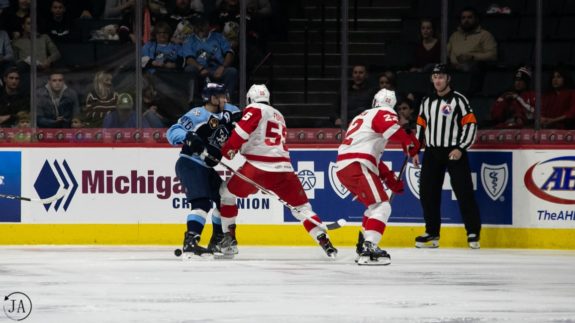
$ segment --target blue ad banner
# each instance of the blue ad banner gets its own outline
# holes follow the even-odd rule
[[[307,193],[314,210],[324,221],[330,222],[342,218],[352,222],[361,222],[365,208],[359,201],[353,201],[353,196],[340,184],[335,175],[335,162],[337,155],[337,150],[291,150],[290,154],[294,168]],[[482,224],[512,225],[512,152],[496,152],[470,151],[469,156],[475,195],[480,211]],[[390,222],[413,223],[424,223],[421,206],[419,199],[419,182],[420,170],[408,162],[403,178],[405,186],[405,192],[393,198]],[[441,201],[442,223],[462,224],[457,200],[451,188],[449,177],[446,171]],[[403,152],[396,150],[384,152],[383,159],[389,167],[398,175],[404,160]],[[285,207],[284,210],[284,221],[289,222],[297,221]]]
[[[4,194],[21,196],[21,152],[0,151],[0,193]],[[0,198],[0,222],[21,222],[21,201],[2,198]]]

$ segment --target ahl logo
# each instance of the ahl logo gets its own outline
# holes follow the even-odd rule
[[[63,202],[63,210],[67,210],[78,187],[78,184],[66,160],[62,161],[62,166],[55,160],[52,165],[46,160],[34,184],[34,187],[39,197],[43,199],[48,198],[54,195],[62,188],[66,189],[68,193],[54,203],[54,210],[58,211]],[[43,205],[47,212],[51,205],[51,203]]]
[[[508,181],[508,169],[507,164],[493,165],[483,163],[481,167],[481,179],[483,187],[490,198],[494,201],[500,198],[504,191],[507,185]]]
[[[350,192],[340,181],[336,174],[337,170],[338,170],[337,165],[336,163],[330,161],[328,175],[331,186],[336,194],[342,199],[345,199],[350,193]]]
[[[525,174],[524,181],[526,188],[534,195],[546,201],[559,204],[575,204],[574,194],[575,192],[575,156],[556,157],[546,161],[536,163],[529,168]]]
[[[310,162],[298,162],[297,165],[298,169],[296,173],[305,191],[307,196],[311,199],[315,198],[315,189],[324,189],[324,172],[315,171],[314,166],[314,161]]]

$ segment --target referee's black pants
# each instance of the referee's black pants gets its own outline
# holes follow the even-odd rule
[[[460,160],[449,160],[449,153],[455,148],[430,147],[426,147],[423,157],[420,181],[420,200],[422,205],[426,228],[427,233],[434,236],[439,236],[441,223],[441,203],[442,187],[444,180],[446,170],[450,173],[451,185],[457,199],[462,218],[467,234],[476,233],[479,237],[481,226],[479,210],[474,195],[467,151],[463,151]]]

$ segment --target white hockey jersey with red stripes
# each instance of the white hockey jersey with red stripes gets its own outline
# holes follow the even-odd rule
[[[242,139],[243,145],[241,145],[240,153],[254,166],[266,171],[277,172],[294,172],[286,143],[287,129],[283,115],[277,110],[271,106],[261,103],[252,103],[245,108],[242,119],[237,123],[234,132]]]
[[[378,165],[388,140],[401,128],[398,122],[398,117],[396,113],[392,108],[386,107],[368,109],[354,118],[348,127],[345,138],[338,149],[337,165],[340,170],[354,162],[359,162],[367,167],[378,175]]]

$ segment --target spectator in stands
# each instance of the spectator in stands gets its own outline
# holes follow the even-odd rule
[[[31,47],[31,19],[28,15],[23,21],[22,30],[22,37],[19,38],[13,41],[13,47],[18,65],[21,70],[29,70],[29,66],[31,65],[32,56]],[[61,56],[57,47],[48,35],[44,34],[38,34],[37,36],[34,59],[35,59],[39,70],[46,70],[50,68],[52,64],[58,60]]]
[[[183,44],[194,32],[194,20],[202,16],[200,12],[192,8],[191,0],[175,0],[175,7],[170,12],[166,18],[168,23],[173,31],[172,41],[177,44]],[[196,4],[195,9],[199,8]]]
[[[104,18],[111,19],[120,19],[127,13],[133,12],[135,4],[135,0],[106,0],[106,2],[104,14]]]
[[[16,114],[17,122],[16,127],[19,128],[30,128],[31,126],[31,120],[30,113],[27,111],[21,111]]]
[[[153,21],[156,22],[160,20],[160,19],[168,14],[168,1],[166,0],[147,0],[147,6],[150,11],[152,18]]]
[[[239,29],[240,19],[239,4],[237,0],[226,0],[221,2],[217,10],[212,18],[212,23],[214,24],[215,30],[223,34],[230,44],[235,53],[239,51]],[[263,53],[266,46],[265,41],[257,27],[258,27],[254,19],[253,20],[249,13],[246,17],[246,26],[247,66],[249,71],[263,59]]]
[[[22,28],[24,19],[30,15],[30,0],[18,0],[17,3],[13,3],[9,8],[2,12],[2,16],[0,17],[0,21],[2,25],[0,28],[6,30],[9,34],[12,40],[15,40],[21,37],[22,33]]]
[[[432,69],[434,65],[440,62],[441,48],[440,42],[436,36],[434,25],[431,19],[423,18],[420,22],[420,42],[417,44],[415,52],[415,63],[410,72],[428,72]]]
[[[221,33],[215,32],[210,32],[210,28],[208,22],[205,18],[198,18],[195,25],[196,33],[187,39],[182,48],[183,57],[185,58],[185,70],[192,74],[192,80],[190,85],[191,91],[190,101],[193,101],[196,85],[204,81],[208,76],[212,82],[220,82],[224,84],[231,95],[232,102],[237,102],[236,88],[238,75],[238,71],[235,67],[231,66],[234,60],[234,53],[229,43]]]
[[[386,89],[394,91],[396,90],[396,74],[392,71],[388,70],[379,75],[378,79],[379,89]]]
[[[143,90],[143,102],[144,117],[151,128],[163,128],[168,127],[176,122],[188,109],[180,104],[175,99],[157,92],[155,88],[150,85]]]
[[[97,7],[102,7],[102,10],[105,6],[105,0],[62,0],[64,5],[66,9],[66,14],[70,19],[72,21],[79,18],[82,19],[88,19],[99,16],[95,15],[95,11],[97,11]],[[51,13],[53,1],[49,0],[37,0],[38,19],[40,20],[44,17],[48,17]]]
[[[103,128],[135,128],[137,125],[137,116],[136,112],[133,108],[134,104],[133,99],[131,95],[127,93],[122,93],[118,95],[118,100],[116,104],[117,108],[106,115],[103,122]],[[144,118],[143,121],[142,127],[149,127],[149,126]]]
[[[257,1],[248,1],[247,7],[246,30],[248,45],[257,48],[261,51],[265,50],[267,38],[271,23],[268,21],[271,14],[271,4],[267,1],[255,0]],[[238,38],[237,31],[239,30],[240,16],[240,8],[238,0],[224,0],[218,2],[218,9],[212,19],[215,24],[218,31],[223,33],[230,42],[233,48],[237,50],[237,44]],[[251,51],[248,48],[248,53]]]
[[[166,22],[161,21],[155,24],[153,35],[153,39],[144,45],[142,52],[142,65],[147,72],[154,73],[156,69],[176,70],[182,64],[181,49],[180,45],[170,42],[172,31],[170,27]]]
[[[447,46],[448,55],[451,65],[456,69],[462,71],[472,71],[480,69],[485,62],[495,61],[497,58],[497,44],[492,34],[480,26],[478,14],[474,8],[468,7],[462,10],[460,16],[460,24],[457,30],[450,36]]]
[[[369,81],[369,76],[367,66],[362,64],[352,66],[352,84],[348,91],[347,111],[348,111],[347,117],[348,123],[356,116],[367,109],[371,108],[373,98],[378,89],[372,86]],[[346,127],[348,126],[343,124],[341,119],[338,115],[335,119],[334,125],[342,127]]]
[[[29,98],[22,94],[20,90],[20,74],[17,68],[11,67],[4,72],[2,80],[4,82],[0,92],[0,127],[12,127],[17,120],[16,116],[19,111],[30,111],[30,102]]]
[[[54,72],[50,74],[49,79],[46,86],[38,91],[37,116],[37,125],[41,128],[70,128],[71,124],[72,118],[79,113],[79,105],[77,93],[66,85],[64,79],[64,75],[59,72]]]
[[[499,96],[493,104],[491,108],[491,120],[495,128],[502,128],[517,129],[526,127],[532,125],[535,100],[535,94],[530,89],[532,74],[530,69],[526,67],[521,67],[515,73],[514,78],[513,87]]]
[[[416,96],[412,93],[408,93],[404,92],[397,88],[397,77],[395,72],[388,70],[379,75],[378,80],[379,89],[387,89],[395,92],[398,101],[406,98],[412,101],[416,101]]]
[[[573,80],[570,73],[562,67],[558,67],[553,70],[549,83],[550,89],[543,95],[541,111],[541,124],[542,128],[553,129],[575,129],[575,93],[573,89]]]
[[[93,88],[87,96],[84,114],[84,122],[86,127],[101,127],[105,116],[110,112],[115,110],[118,99],[118,94],[114,89],[112,81],[113,78],[111,74],[105,71],[100,71],[95,74],[93,84]]]
[[[72,117],[71,128],[77,129],[78,128],[83,128],[85,126],[83,122],[79,116],[77,116],[73,118]]]
[[[3,74],[4,70],[5,70],[13,63],[14,55],[9,36],[4,30],[0,30],[0,74]]]
[[[45,16],[47,17],[40,17],[39,30],[42,33],[48,34],[55,42],[72,40],[72,20],[68,13],[64,0],[51,0],[50,13]]]
[[[126,42],[130,41],[135,43],[135,36],[133,33],[134,29],[135,17],[135,0],[106,0],[105,12],[104,13],[104,18],[111,19],[120,19],[121,21],[119,25],[118,34],[121,42]]]
[[[410,130],[415,131],[417,126],[416,122],[417,116],[414,107],[415,102],[407,98],[401,98],[396,107],[397,112],[399,119],[397,123],[405,129],[409,129]]]

